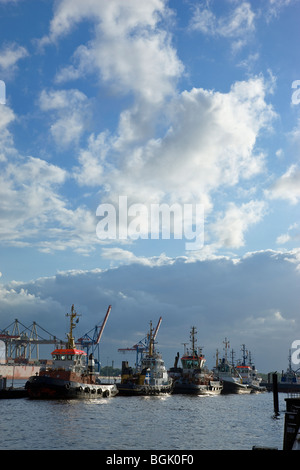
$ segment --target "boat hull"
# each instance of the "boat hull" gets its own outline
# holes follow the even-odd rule
[[[0,376],[6,377],[7,379],[11,380],[15,379],[16,380],[25,380],[34,375],[40,371],[40,366],[38,365],[20,364],[0,364]]]
[[[233,381],[222,379],[223,387],[222,393],[224,394],[231,393],[236,394],[240,394],[251,393],[252,391],[251,387],[245,384],[240,383]]]
[[[15,388],[17,389],[7,388],[9,389],[4,389],[0,390],[0,399],[13,399],[26,398],[28,397],[28,393],[26,389],[24,388]]]
[[[266,392],[267,390],[267,388],[261,385],[257,385],[249,384],[249,386],[251,389],[251,393],[259,393]]]
[[[62,380],[58,380],[51,377],[39,376],[34,376],[29,378],[25,385],[25,389],[27,390],[29,398],[34,399],[95,399],[117,395],[118,390],[115,384],[89,384],[72,381]]]
[[[209,384],[198,384],[178,381],[174,383],[173,394],[178,394],[201,395],[205,395],[220,394],[223,388],[220,382],[212,382]]]
[[[277,385],[277,391],[281,393],[285,393],[298,394],[300,393],[300,385],[299,383],[295,383],[279,382]],[[270,383],[264,382],[263,385],[267,390],[269,392],[273,391],[273,386],[272,382]]]
[[[159,395],[163,395],[168,394],[172,392],[172,384],[162,385],[150,385],[146,384],[140,385],[133,383],[117,383],[117,387],[119,395],[126,396],[142,396]]]

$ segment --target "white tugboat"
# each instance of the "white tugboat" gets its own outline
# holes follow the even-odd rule
[[[78,317],[72,304],[71,313],[66,316],[70,318],[70,330],[67,336],[68,340],[66,347],[57,349],[52,352],[53,363],[51,367],[40,369],[39,374],[30,377],[25,386],[28,392],[29,398],[40,399],[60,399],[97,398],[115,396],[118,392],[117,388],[115,384],[100,384],[97,376],[95,373],[95,366],[93,356],[90,354],[87,362],[87,352],[76,348],[73,336],[73,330],[75,326],[74,320]]]
[[[223,358],[219,361],[218,352],[216,356],[216,365],[214,369],[214,373],[217,378],[222,381],[223,387],[222,393],[234,393],[238,394],[243,393],[251,393],[251,388],[248,384],[244,384],[241,376],[233,364],[229,363],[227,355],[227,351],[229,347],[229,341],[225,338],[224,345],[225,343],[225,354]]]
[[[246,351],[245,344],[242,344],[242,350],[243,356],[241,361],[237,364],[236,368],[242,379],[242,383],[248,385],[252,390],[252,392],[262,392],[267,390],[265,386],[261,386],[262,378],[258,376],[257,370],[251,360],[251,355],[250,351]],[[248,358],[248,363],[247,361]]]
[[[142,358],[135,371],[129,366],[127,361],[122,361],[122,367],[121,382],[116,384],[120,395],[157,395],[169,393],[172,391],[172,380],[169,378],[168,373],[161,355],[155,349],[155,339],[161,320],[161,316],[158,325],[154,333],[152,326],[152,322],[150,322],[150,328],[149,333],[147,336],[146,346],[142,348]]]
[[[174,367],[170,369],[169,374],[174,381],[173,392],[175,394],[184,394],[203,395],[220,394],[223,387],[221,382],[214,377],[213,373],[206,368],[205,365],[206,360],[202,352],[201,348],[196,349],[196,328],[192,327],[190,335],[191,343],[191,348],[185,350],[181,360],[182,367],[177,367],[179,356],[179,352],[175,360]]]

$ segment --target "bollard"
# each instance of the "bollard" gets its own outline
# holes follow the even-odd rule
[[[279,414],[278,395],[278,388],[277,379],[277,375],[275,372],[272,376],[272,380],[273,396],[274,410],[275,416],[278,416]]]

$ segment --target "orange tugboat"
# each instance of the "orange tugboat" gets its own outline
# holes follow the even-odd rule
[[[71,313],[66,316],[70,318],[70,332],[67,334],[68,340],[66,348],[56,349],[52,352],[53,363],[51,368],[40,369],[39,374],[30,377],[25,386],[28,392],[29,398],[40,399],[52,399],[97,398],[103,397],[114,396],[119,392],[115,384],[101,384],[95,372],[95,364],[92,354],[87,358],[87,352],[76,348],[73,333],[75,325],[74,321],[78,316],[72,304]]]
[[[201,348],[196,349],[196,328],[192,327],[190,335],[191,342],[191,346],[190,350],[185,349],[183,356],[181,358],[182,367],[178,367],[179,353],[176,355],[174,366],[169,371],[169,376],[174,380],[173,389],[173,394],[180,394],[208,395],[221,393],[223,387],[221,382],[214,377],[213,373],[206,368],[205,365],[206,360],[202,352]]]

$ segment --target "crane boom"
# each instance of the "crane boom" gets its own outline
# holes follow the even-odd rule
[[[107,321],[109,315],[111,310],[111,305],[109,305],[108,309],[103,322],[98,335],[96,342],[96,344],[99,344],[103,331]]]
[[[153,340],[155,340],[159,329],[160,325],[162,321],[162,317],[160,317],[157,325],[153,336]]]

